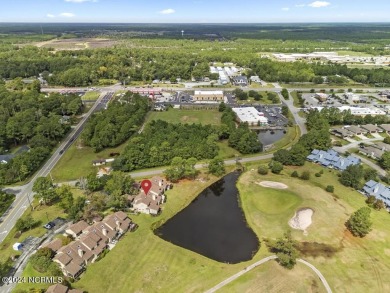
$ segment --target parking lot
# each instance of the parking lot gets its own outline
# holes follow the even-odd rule
[[[269,120],[268,121],[269,125],[274,126],[284,126],[288,123],[288,119],[281,114],[281,107],[279,106],[259,105],[261,106],[255,106],[255,107],[259,112],[263,112],[265,117]]]

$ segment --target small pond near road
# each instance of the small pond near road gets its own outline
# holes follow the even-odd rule
[[[155,231],[156,235],[167,241],[179,246],[190,250],[220,262],[235,263],[250,260],[259,248],[259,242],[255,233],[248,227],[242,210],[238,203],[239,196],[236,182],[240,174],[236,171],[227,175],[200,193],[198,197],[192,201],[189,205]]]

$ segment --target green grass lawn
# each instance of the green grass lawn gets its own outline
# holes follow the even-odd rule
[[[99,98],[100,95],[100,92],[94,91],[87,91],[82,97],[83,102],[84,100],[88,100],[95,101]]]
[[[195,123],[217,125],[221,125],[221,119],[222,113],[217,110],[196,110],[174,109],[169,109],[168,111],[164,111],[160,112],[156,111],[151,112],[148,117],[147,122],[154,120],[158,120],[158,119],[172,123],[186,123],[190,124]]]
[[[51,172],[52,177],[55,182],[60,182],[79,179],[81,177],[86,177],[89,173],[98,171],[98,167],[92,166],[92,161],[98,159],[106,159],[110,158],[109,154],[113,152],[120,153],[123,151],[126,145],[126,142],[117,147],[113,148],[108,148],[96,154],[92,148],[85,146],[78,148],[78,141],[77,141],[69,147]]]
[[[172,190],[168,191],[168,200],[161,215],[157,218],[146,215],[132,216],[133,220],[140,225],[136,232],[126,234],[123,239],[119,241],[117,246],[100,261],[89,266],[79,282],[74,283],[75,287],[90,292],[168,292],[201,292],[213,286],[221,280],[245,267],[245,263],[230,265],[217,262],[190,251],[171,244],[154,235],[150,227],[161,223],[167,220],[190,203],[197,194],[214,181],[215,177],[210,177],[210,181],[206,182],[194,181],[196,182],[185,181],[175,186]],[[110,276],[111,281],[107,283],[107,276]]]
[[[344,224],[352,212],[365,205],[363,196],[352,189],[339,184],[336,171],[323,168],[315,164],[307,163],[304,167],[296,168],[286,168],[281,176],[272,174],[264,176],[259,175],[255,172],[247,172],[241,177],[238,185],[242,199],[242,205],[249,223],[256,233],[262,237],[269,238],[279,237],[288,227],[287,223],[298,208],[309,207],[314,210],[313,221],[312,225],[307,229],[309,235],[304,235],[302,231],[294,230],[292,236],[299,241],[315,242],[313,251],[307,252],[302,257],[317,267],[324,275],[334,292],[386,292],[390,290],[390,282],[386,277],[390,272],[390,263],[388,259],[390,251],[387,245],[390,241],[389,214],[384,211],[372,211],[373,231],[365,238],[356,238],[346,231]],[[265,274],[262,280],[260,272],[257,272],[258,278],[247,280],[239,278],[232,284],[232,288],[243,286],[253,287],[268,284],[268,278],[273,278],[273,274],[269,277]],[[285,183],[290,187],[286,190],[279,191],[262,187],[256,184],[263,180],[270,180]],[[294,169],[300,173],[304,170],[310,171],[312,176],[310,181],[303,181],[289,176]],[[335,186],[335,196],[324,191],[327,184]],[[314,173],[324,169],[324,174],[320,177],[314,177]],[[266,292],[281,292],[275,289]],[[367,275],[367,271],[372,271],[371,275]],[[327,249],[334,252],[333,256]],[[284,282],[284,276],[279,282]],[[351,280],[360,280],[355,283]],[[307,288],[305,292],[310,292]]]
[[[242,276],[238,279],[218,290],[219,293],[238,292],[288,292],[305,293],[310,292],[321,293],[325,293],[326,291],[318,278],[312,270],[303,264],[298,263],[294,269],[290,270],[284,269],[274,261],[270,261],[256,268]]]

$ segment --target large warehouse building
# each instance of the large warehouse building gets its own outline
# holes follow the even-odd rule
[[[236,114],[239,122],[246,122],[250,125],[256,125],[261,124],[259,125],[264,126],[268,125],[268,120],[264,115],[264,113],[258,111],[253,107],[245,107],[243,108],[232,108],[232,109]]]
[[[223,91],[195,91],[193,98],[194,101],[205,101],[211,102],[209,101],[218,102],[223,102],[224,100],[224,96]]]

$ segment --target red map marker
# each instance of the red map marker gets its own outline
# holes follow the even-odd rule
[[[141,183],[141,187],[143,190],[145,194],[146,195],[147,195],[152,186],[152,182],[149,180],[143,180]]]

